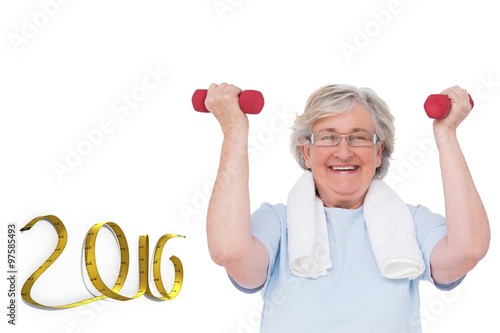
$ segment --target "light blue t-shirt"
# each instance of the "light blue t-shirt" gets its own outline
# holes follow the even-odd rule
[[[435,245],[446,233],[445,221],[442,216],[431,212],[425,207],[408,205],[414,218],[417,239],[424,258],[426,268],[424,273],[416,279],[387,279],[380,274],[369,240],[362,207],[352,210],[337,208],[325,208],[332,264],[326,275],[315,279],[295,277],[289,267],[286,220],[286,206],[282,204],[273,205],[265,203],[252,214],[252,232],[267,248],[270,258],[267,280],[261,288],[250,290],[242,288],[235,283],[237,288],[248,293],[261,290],[264,302],[261,320],[261,333],[311,333],[421,333],[419,308],[420,304],[418,283],[424,279],[433,283],[430,270],[430,255]],[[451,290],[461,282],[463,278],[449,285],[436,285],[440,290]]]

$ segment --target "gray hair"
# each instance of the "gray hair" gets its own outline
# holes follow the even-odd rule
[[[378,138],[384,142],[384,146],[381,165],[376,169],[375,176],[382,179],[387,173],[390,164],[389,160],[394,150],[395,133],[394,120],[394,116],[391,114],[388,106],[372,89],[363,87],[359,88],[351,85],[337,84],[335,85],[326,85],[313,92],[307,101],[303,114],[297,116],[293,126],[290,138],[290,151],[302,169],[308,170],[300,147],[310,142],[306,139],[311,133],[314,123],[320,119],[350,111],[357,103],[361,104],[371,113],[375,126],[375,132]]]

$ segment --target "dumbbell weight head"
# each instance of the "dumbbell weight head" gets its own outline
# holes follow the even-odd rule
[[[245,90],[240,93],[239,98],[239,105],[242,111],[247,114],[258,114],[262,111],[264,104],[264,99],[262,93],[256,90]],[[207,94],[208,90],[204,89],[197,89],[194,93],[192,97],[192,101],[193,107],[196,111],[201,112],[209,112],[205,105],[205,101]]]
[[[447,95],[441,94],[430,94],[424,104],[424,109],[428,117],[435,119],[444,119],[449,113],[451,109],[451,103]],[[474,107],[474,103],[469,93],[469,100],[472,109]]]

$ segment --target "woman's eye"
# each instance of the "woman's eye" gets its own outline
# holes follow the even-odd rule
[[[337,140],[337,136],[333,135],[327,135],[323,136],[322,140],[327,141],[335,141]]]
[[[364,142],[370,141],[372,139],[367,135],[361,134],[357,134],[355,135],[351,135],[350,137],[351,141]]]

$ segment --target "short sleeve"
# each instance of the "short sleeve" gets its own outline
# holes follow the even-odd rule
[[[433,250],[436,245],[447,233],[446,223],[445,219],[442,215],[431,212],[427,207],[419,205],[410,207],[414,218],[417,240],[421,250],[425,264],[425,270],[423,274],[420,278],[434,284],[438,289],[446,291],[451,290],[460,284],[465,277],[465,276],[449,284],[437,284],[433,281],[430,263],[430,258]]]
[[[276,261],[279,254],[279,248],[283,222],[286,217],[286,206],[282,204],[273,205],[268,203],[263,203],[251,216],[251,223],[252,235],[262,242],[262,243],[268,251],[270,260],[268,268],[268,275],[265,283],[261,287],[253,289],[247,289],[240,286],[229,276],[230,279],[234,286],[239,290],[246,293],[254,293],[262,289],[270,279],[270,277],[275,267]]]

